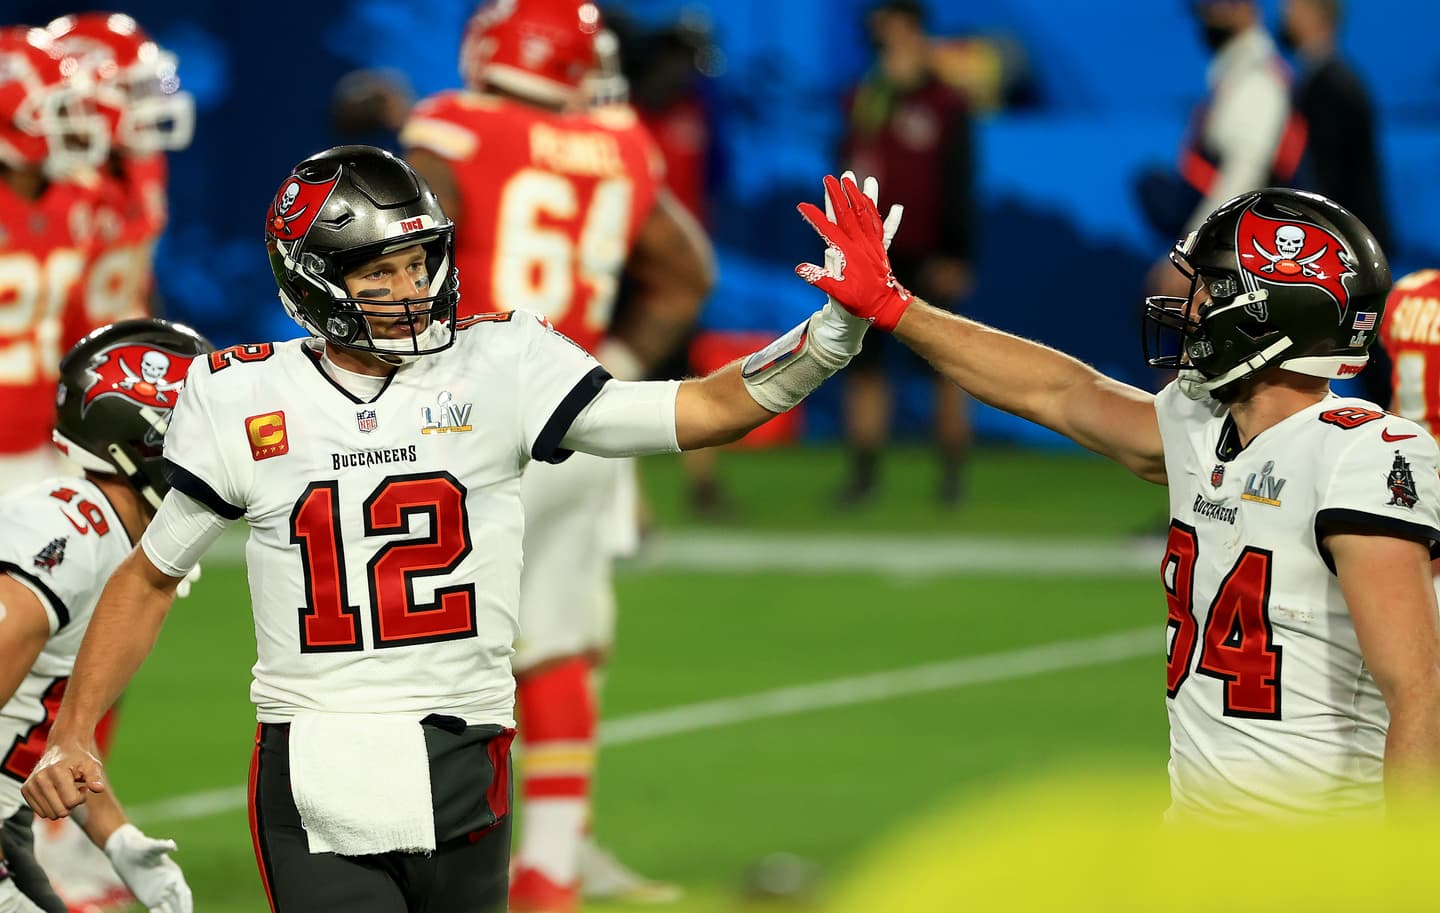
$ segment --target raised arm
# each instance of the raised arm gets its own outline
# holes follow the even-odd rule
[[[1054,349],[940,310],[917,299],[904,311],[893,334],[928,361],[941,373],[980,401],[1054,430],[1095,452],[1115,460],[1143,479],[1162,484],[1166,481],[1161,438],[1152,395],[1108,377],[1076,359]]]
[[[834,323],[837,313],[826,307],[764,349],[701,378],[682,381],[608,381],[571,424],[562,441],[562,447],[607,457],[618,457],[696,449],[731,442],[796,404],[844,365],[859,347],[860,337],[846,326]]]
[[[820,310],[764,348],[705,377],[679,383],[609,384],[574,422],[564,441],[566,447],[605,456],[618,456],[709,447],[734,441],[779,413],[794,407],[858,354],[869,323],[855,318],[829,299]],[[878,230],[883,251],[901,223],[902,209],[893,206]],[[864,194],[872,206],[878,196],[878,185],[872,177],[866,180]]]
[[[1048,427],[1095,451],[1118,461],[1140,477],[1159,484],[1165,481],[1162,441],[1152,395],[1109,378],[1060,351],[930,307],[910,294],[893,276],[883,243],[883,225],[875,206],[852,181],[826,177],[827,195],[836,215],[833,221],[812,204],[801,204],[800,211],[830,245],[843,254],[843,269],[803,263],[796,272],[855,315],[872,321],[877,328],[891,332],[934,365],[938,371],[983,402]]]

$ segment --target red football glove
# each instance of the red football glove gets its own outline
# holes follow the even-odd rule
[[[841,257],[842,263],[837,273],[811,263],[803,263],[796,267],[796,273],[807,282],[825,292],[853,315],[872,321],[881,330],[891,331],[915,297],[894,278],[884,243],[885,227],[876,206],[849,177],[839,180],[827,175],[824,182],[829,203],[836,216],[832,222],[812,203],[800,203],[797,208],[802,216]]]

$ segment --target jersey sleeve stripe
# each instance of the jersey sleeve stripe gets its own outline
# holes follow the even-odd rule
[[[8,573],[13,575],[43,596],[49,604],[57,619],[58,628],[63,628],[69,623],[71,616],[67,606],[63,600],[39,578],[26,570],[11,562],[0,561],[0,573]]]
[[[1335,573],[1333,558],[1322,542],[1326,535],[1351,531],[1381,534],[1416,541],[1426,545],[1432,559],[1440,558],[1440,530],[1422,523],[1414,523],[1390,516],[1380,515],[1352,509],[1333,508],[1320,510],[1315,518],[1315,533],[1317,548],[1330,573]]]
[[[604,384],[612,378],[603,367],[597,366],[584,376],[561,401],[534,442],[531,452],[532,459],[549,463],[561,463],[574,452],[559,446],[577,416],[597,396]]]
[[[205,481],[173,461],[164,459],[164,472],[166,479],[171,486],[203,504],[222,518],[233,520],[243,517],[245,510],[226,501]]]

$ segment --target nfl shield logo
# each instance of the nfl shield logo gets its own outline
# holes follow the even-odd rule
[[[1217,488],[1222,484],[1224,475],[1224,464],[1216,464],[1211,473],[1210,480],[1212,487]]]
[[[377,417],[375,409],[357,411],[356,417],[358,429],[362,432],[367,433],[373,432],[377,427]]]

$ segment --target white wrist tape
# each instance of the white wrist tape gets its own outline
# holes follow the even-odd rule
[[[742,377],[748,392],[763,408],[775,413],[785,412],[797,405],[827,379],[849,363],[852,353],[838,353],[820,341],[834,342],[840,339],[833,327],[821,328],[823,311],[817,311],[806,321],[747,358],[742,368]]]
[[[865,334],[871,325],[871,321],[851,314],[827,296],[825,306],[815,315],[816,319],[812,332],[815,342],[832,353],[842,353],[851,358],[860,352]]]

